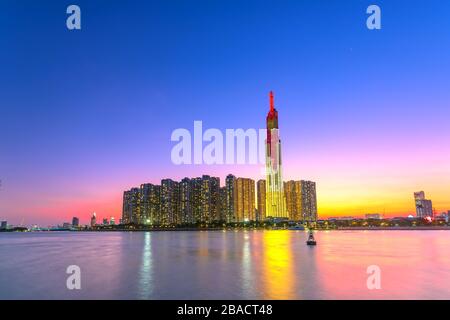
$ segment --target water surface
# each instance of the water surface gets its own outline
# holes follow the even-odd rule
[[[307,233],[300,231],[280,231],[236,231],[114,232],[53,232],[31,233],[0,233],[0,299],[243,299],[450,299],[450,231],[324,231],[316,232],[317,246],[308,248],[305,244]],[[66,285],[66,268],[70,265],[78,265],[81,269],[81,290],[67,290]],[[372,264],[381,268],[381,290],[371,290],[367,289],[367,268]]]

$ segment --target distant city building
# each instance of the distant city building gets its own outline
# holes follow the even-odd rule
[[[262,179],[257,181],[257,214],[256,219],[257,221],[261,221],[265,219],[266,215],[266,180]]]
[[[179,185],[180,191],[179,189],[180,202],[179,200],[180,207],[179,209],[181,217],[180,218],[180,222],[183,224],[190,224],[195,222],[194,218],[193,209],[193,201],[192,182],[190,178],[185,178],[181,180]]]
[[[287,211],[289,216],[289,219],[294,221],[317,222],[317,205],[316,186],[315,182],[302,180],[300,181],[292,181],[292,180],[284,183],[285,194]]]
[[[236,222],[236,217],[235,212],[237,204],[236,176],[229,174],[226,178],[226,182],[225,186],[226,192],[226,219],[227,223]]]
[[[316,184],[315,182],[309,181],[301,180],[301,206],[302,210],[301,215],[301,220],[308,222],[316,222],[318,218],[317,207],[317,203]]]
[[[288,214],[290,220],[297,221],[302,220],[302,186],[301,181],[295,181],[291,180],[291,181],[284,182],[284,189],[286,201],[286,207]]]
[[[140,197],[141,197],[139,188],[133,188],[128,191],[125,191],[123,197],[123,212],[122,219],[125,224],[134,223],[138,222],[140,218]]]
[[[379,220],[383,219],[383,215],[378,213],[368,213],[370,214],[365,214],[365,218],[368,219],[372,219]]]
[[[161,182],[161,194],[160,198],[161,202],[161,218],[160,225],[166,226],[179,223],[180,220],[178,216],[178,210],[179,188],[179,183],[170,179],[163,179]]]
[[[140,209],[135,211],[140,213],[139,218],[135,218],[136,223],[141,224],[154,224],[158,225],[161,219],[160,210],[160,198],[161,186],[148,183],[140,185],[140,192],[139,196],[140,200],[136,205],[139,203]]]
[[[67,229],[69,229],[73,226],[68,222],[64,222],[62,226],[62,228]]]
[[[419,218],[433,217],[433,214],[432,201],[425,198],[425,194],[424,191],[419,191],[421,192],[416,192],[414,193],[414,197],[416,209],[416,216]]]
[[[107,218],[103,218],[103,225],[106,225],[104,226],[109,225],[108,219]]]
[[[91,218],[91,227],[96,225],[97,224],[96,219],[96,213],[94,212]]]
[[[266,216],[275,218],[288,217],[286,206],[285,195],[283,189],[281,153],[281,142],[279,134],[278,119],[278,111],[275,109],[273,93],[270,91],[270,109],[267,115],[266,120],[267,135],[266,140]]]
[[[201,214],[201,221],[206,223],[215,222],[219,221],[220,217],[220,179],[217,177],[211,177],[207,175],[203,175],[202,178],[201,203],[202,207]]]
[[[79,225],[79,218],[77,217],[73,217],[72,220],[72,226],[74,227],[78,227]]]
[[[1,221],[0,228],[0,229],[5,230],[7,229],[7,221]]]
[[[112,215],[110,218],[110,225],[115,225],[115,219]]]
[[[237,203],[235,213],[237,222],[256,221],[255,212],[255,184],[254,180],[246,178],[237,178],[236,181]]]

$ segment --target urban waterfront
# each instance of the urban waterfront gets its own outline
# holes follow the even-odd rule
[[[252,231],[102,232],[58,232],[6,233],[0,234],[0,299],[243,299],[450,299],[450,258],[448,254],[450,243],[450,231],[318,231],[314,234],[318,242],[317,247],[309,247],[304,244],[308,234],[303,231],[274,230],[270,231]],[[66,270],[69,265],[78,265],[81,270],[81,290],[68,290],[66,286],[67,275]],[[381,289],[368,290],[367,285],[367,268],[372,265],[379,266],[381,273]]]

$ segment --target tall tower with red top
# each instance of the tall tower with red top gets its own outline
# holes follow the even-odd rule
[[[288,214],[286,208],[286,202],[283,187],[281,153],[281,141],[279,136],[278,119],[278,113],[274,105],[274,96],[272,90],[269,95],[270,99],[270,109],[266,118],[267,135],[266,142],[266,217],[287,218]]]

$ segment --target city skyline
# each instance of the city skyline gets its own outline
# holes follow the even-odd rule
[[[438,213],[450,210],[450,140],[447,75],[450,71],[450,23],[446,15],[450,4],[440,2],[434,7],[428,2],[415,3],[414,9],[405,14],[406,1],[380,2],[383,12],[383,29],[374,31],[366,29],[366,4],[318,2],[314,5],[293,1],[282,4],[270,0],[264,7],[253,1],[238,6],[232,1],[193,7],[186,4],[176,9],[163,1],[142,4],[138,7],[126,3],[110,4],[79,1],[84,17],[82,31],[68,31],[65,25],[66,6],[44,1],[27,4],[27,10],[15,2],[2,7],[0,35],[5,41],[0,57],[5,62],[0,77],[1,94],[0,159],[0,219],[13,223],[50,225],[76,217],[87,222],[94,211],[100,216],[121,216],[122,191],[145,182],[156,184],[164,177],[179,181],[186,176],[212,175],[224,180],[227,174],[259,180],[264,178],[258,165],[174,165],[170,160],[170,133],[177,128],[191,128],[194,120],[202,120],[207,128],[264,128],[268,91],[275,91],[282,124],[284,181],[305,179],[317,182],[318,217],[359,215],[377,211],[389,217],[416,213],[413,191],[424,190]],[[411,28],[411,21],[420,21],[420,27]]]

